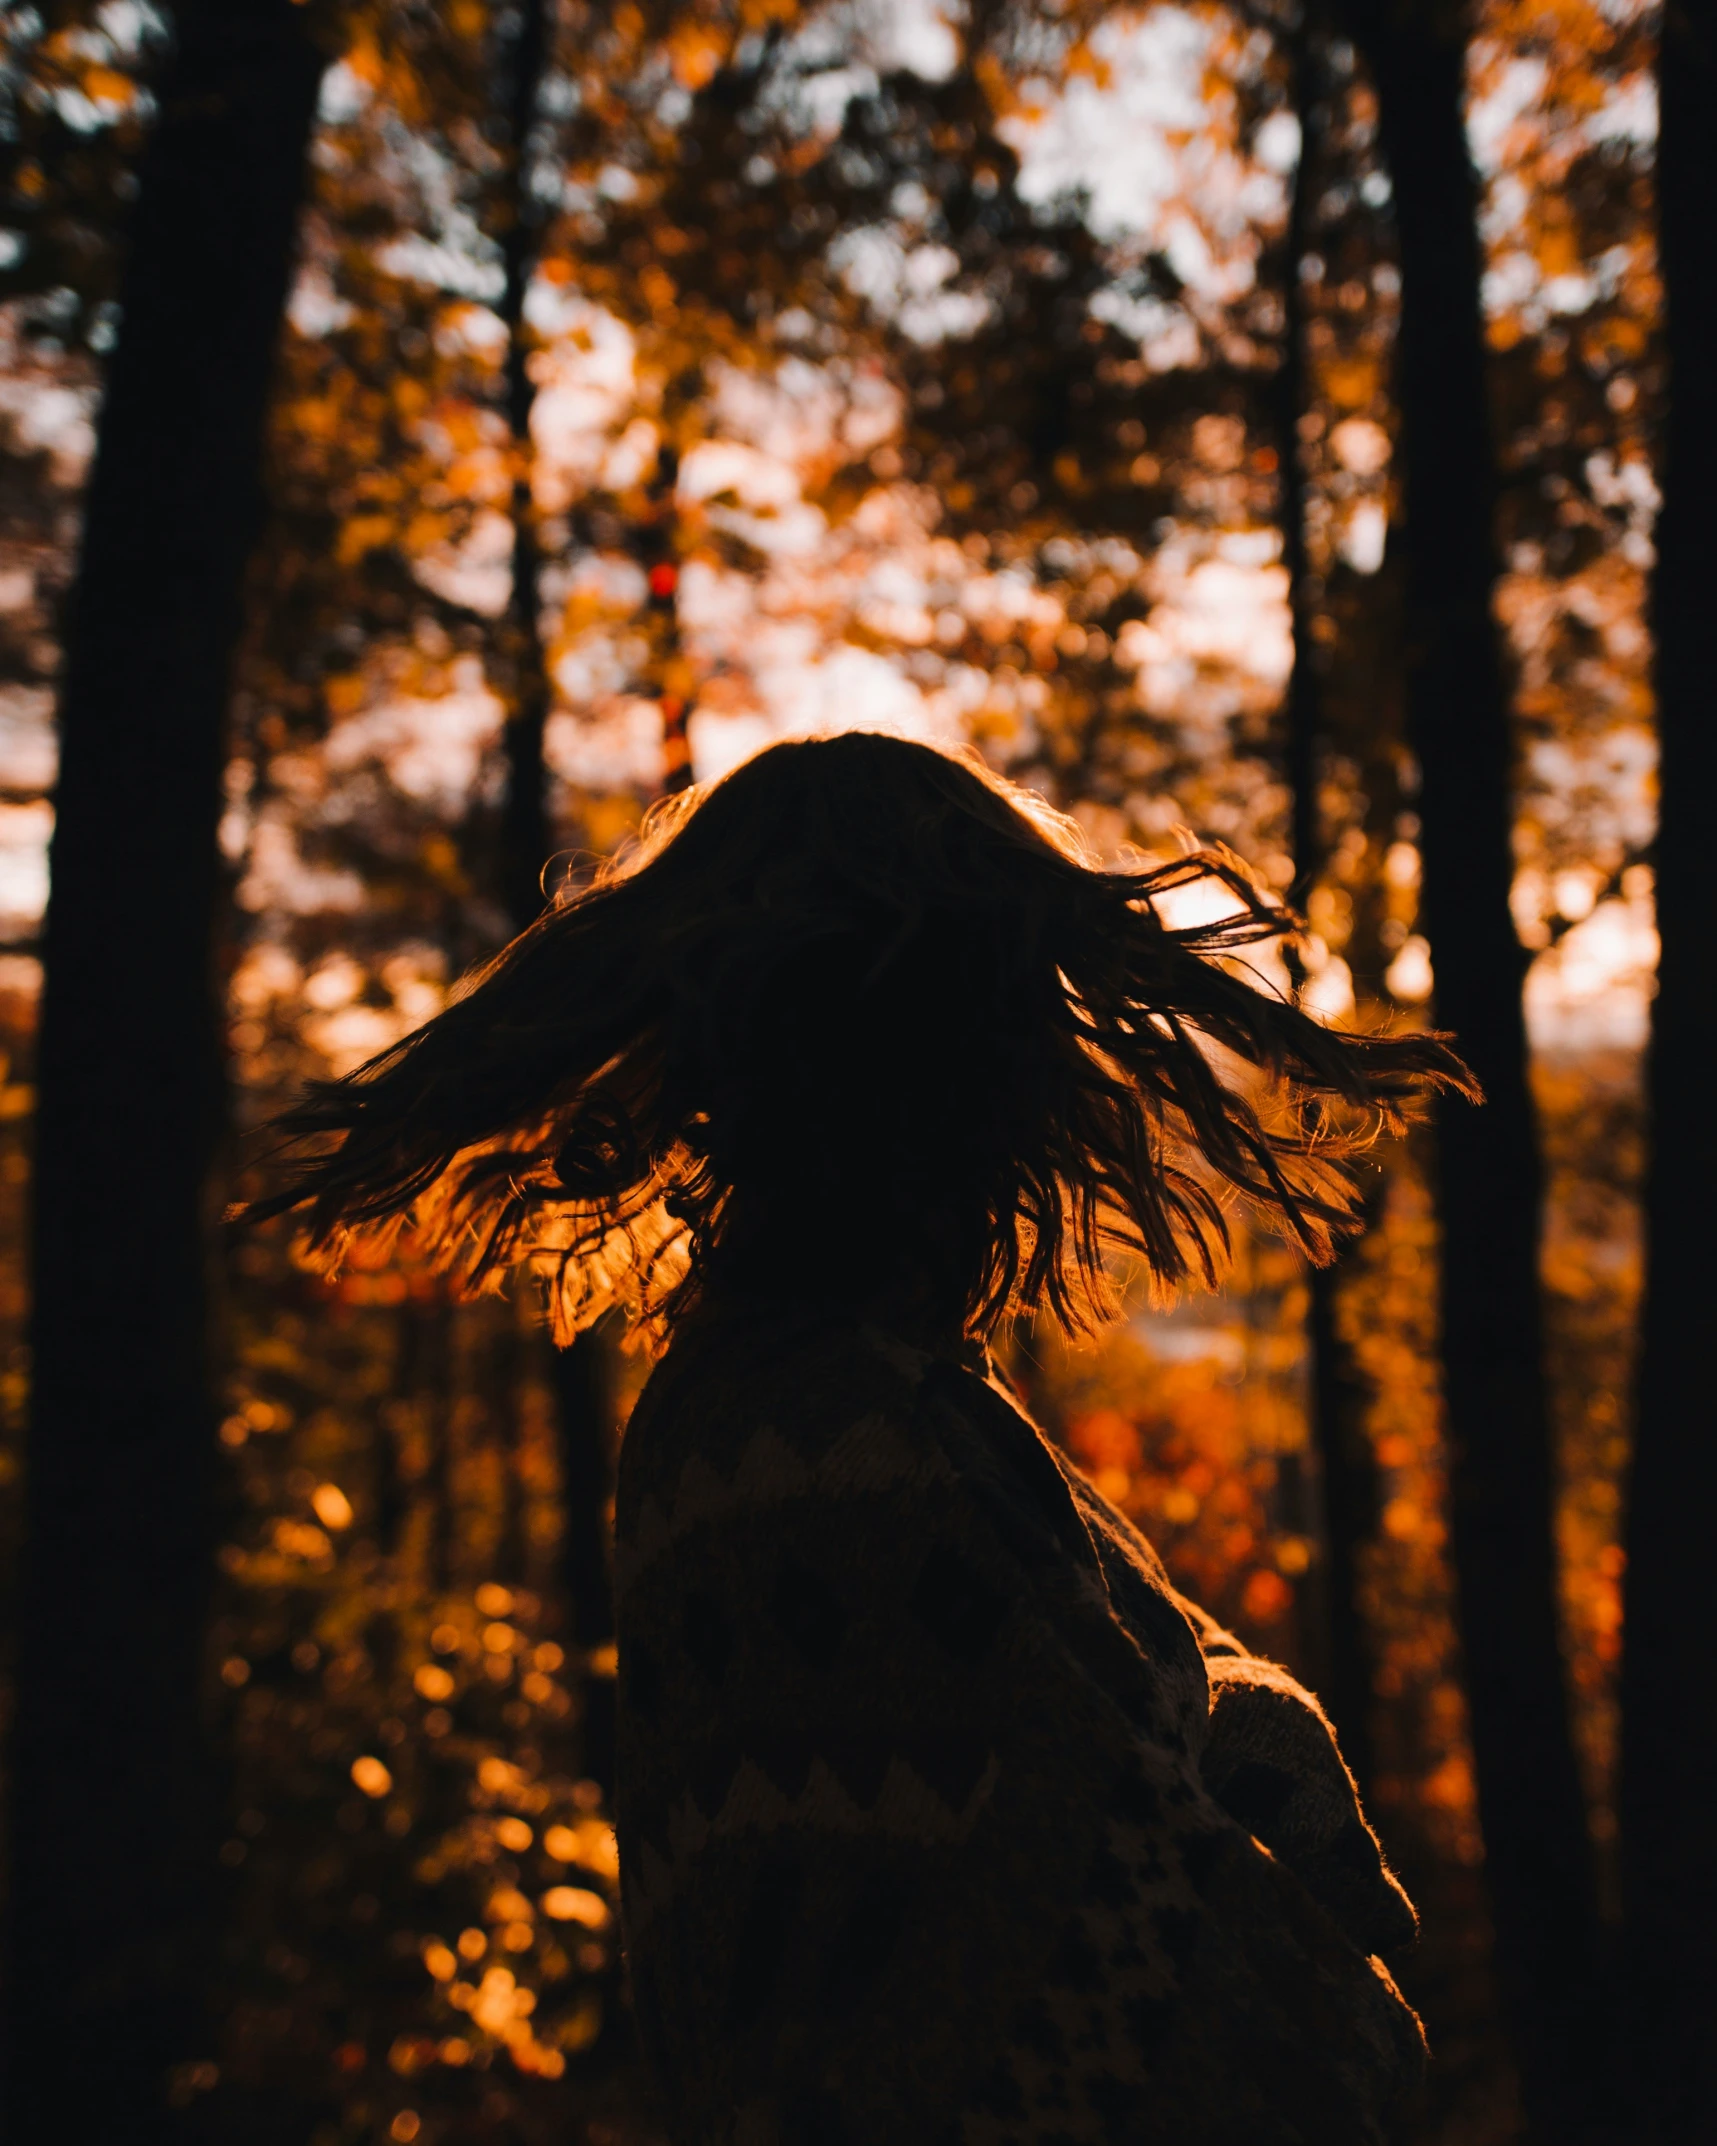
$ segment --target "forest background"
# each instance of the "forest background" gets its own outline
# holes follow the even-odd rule
[[[557,1357],[522,1303],[460,1304],[406,1259],[315,1279],[281,1236],[227,1240],[213,1221],[246,1169],[244,1136],[310,1076],[349,1070],[417,1025],[559,885],[627,841],[652,798],[793,732],[867,725],[968,742],[1075,814],[1105,853],[1223,840],[1308,917],[1284,976],[1330,1021],[1451,1024],[1491,1095],[1376,1158],[1366,1236],[1329,1276],[1249,1239],[1221,1293],[1130,1314],[1087,1348],[1021,1334],[1012,1368],[1046,1427],[1155,1540],[1181,1585],[1324,1693],[1426,1931],[1400,1975],[1437,2049],[1425,2140],[1708,2137],[1716,1705],[1696,1615],[1711,1444],[1698,1337],[1712,1277],[1709,904],[1697,802],[1710,792],[1710,426],[1678,386],[1709,371],[1712,56],[1706,11],[1611,0],[1086,6],[1079,0],[444,0],[47,0],[7,11],[0,60],[0,1154],[10,2135],[29,2140],[642,2141],[659,2135],[629,2042],[616,1951],[605,1498],[640,1363],[600,1332]]]

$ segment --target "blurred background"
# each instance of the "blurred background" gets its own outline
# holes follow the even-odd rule
[[[253,128],[294,192],[259,440],[263,500],[231,572],[219,768],[164,731],[178,844],[219,848],[208,899],[222,1010],[215,1199],[244,1189],[244,1136],[310,1077],[347,1072],[415,1027],[560,884],[622,845],[663,789],[714,779],[771,739],[856,725],[967,742],[1077,816],[1100,851],[1172,855],[1182,828],[1229,845],[1309,918],[1292,978],[1331,1022],[1430,1024],[1474,938],[1427,922],[1421,873],[1456,874],[1496,792],[1494,957],[1517,983],[1495,1031],[1521,1078],[1528,1352],[1542,1368],[1543,1466],[1511,1478],[1551,1554],[1539,1606],[1565,1667],[1564,1757],[1579,1798],[1584,1923],[1599,1959],[1618,1921],[1618,1671],[1645,1161],[1643,1071],[1656,953],[1651,585],[1664,376],[1655,201],[1657,14],[1640,0],[1477,0],[1472,9],[1071,0],[248,0],[233,8],[40,0],[7,10],[0,53],[0,1403],[0,1586],[41,1690],[80,1677],[79,1576],[29,1561],[30,1197],[60,679],[98,620],[94,576],[66,628],[93,455],[128,451],[103,389],[150,322],[124,301],[128,232],[168,186],[176,68],[272,69],[303,118]],[[195,1942],[161,1954],[172,2022],[146,2056],[167,2111],[130,2134],[318,2146],[656,2140],[618,1979],[604,1527],[613,1452],[646,1367],[601,1331],[558,1359],[523,1300],[464,1304],[404,1259],[318,1279],[279,1230],[220,1243],[208,1286],[210,1407],[169,1434],[212,1455],[178,1549],[212,1575],[194,1615]],[[1447,1226],[1435,1127],[1375,1155],[1365,1238],[1322,1280],[1277,1241],[1243,1241],[1222,1291],[1131,1314],[1086,1348],[1022,1331],[1012,1366],[1042,1423],[1149,1534],[1181,1587],[1326,1694],[1426,1933],[1399,1973],[1438,2051],[1422,2138],[1474,2146],[1555,2132],[1532,2115],[1533,2024],[1496,1970],[1497,1901],[1479,1778],[1511,1763],[1495,1728],[1474,1767],[1474,1604],[1463,1615],[1444,1351]],[[1432,784],[1424,676],[1440,626],[1414,492],[1473,465],[1495,557],[1472,561],[1500,688],[1492,761]],[[1413,385],[1414,247],[1440,215],[1469,264],[1489,435],[1456,440]],[[92,1730],[93,1834],[62,1846],[65,1941],[131,1958],[125,1768],[152,1762]],[[18,1905],[13,1982],[67,1979],[51,1915]],[[1441,98],[1469,149],[1443,190],[1407,171]],[[99,898],[109,918],[150,904],[129,838],[105,849]],[[164,931],[112,954],[150,992]],[[135,1240],[102,1255],[115,1293],[153,1252]],[[94,2066],[103,1996],[67,1990]],[[101,1297],[83,1299],[83,1350],[106,1348]],[[210,320],[240,299],[197,271]],[[205,472],[168,517],[219,491]]]

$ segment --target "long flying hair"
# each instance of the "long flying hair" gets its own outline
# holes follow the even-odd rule
[[[311,1256],[333,1267],[354,1238],[409,1230],[417,1247],[471,1288],[495,1287],[521,1266],[541,1277],[562,1339],[616,1303],[660,1335],[700,1295],[736,1286],[864,1304],[897,1299],[980,1332],[1020,1309],[1042,1307],[1075,1332],[1107,1311],[1114,1254],[1141,1259],[1161,1286],[1218,1273],[1236,1200],[1323,1262],[1357,1217],[1351,1158],[1431,1087],[1477,1096],[1471,1076],[1440,1037],[1338,1033],[1260,982],[1243,957],[1297,925],[1225,852],[1197,851],[1165,865],[1103,868],[1075,824],[967,756],[870,733],[777,744],[713,785],[659,805],[633,852],[548,909],[433,1020],[344,1080],[318,1084],[280,1120],[290,1171],[281,1189],[242,1211],[249,1220],[304,1208]]]

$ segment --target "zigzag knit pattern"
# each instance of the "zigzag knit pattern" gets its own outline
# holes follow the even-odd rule
[[[678,1338],[638,1404],[622,1454],[617,1520],[620,1711],[617,1800],[627,1954],[641,2034],[684,2146],[1381,2146],[1423,2063],[1418,2025],[1372,1951],[1412,1934],[1411,1908],[1387,1874],[1316,1702],[1177,1598],[1146,1540],[1066,1466],[998,1388],[965,1364],[856,1326],[710,1316]]]

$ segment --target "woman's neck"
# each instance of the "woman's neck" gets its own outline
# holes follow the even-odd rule
[[[982,1345],[968,1334],[965,1313],[925,1287],[897,1283],[880,1288],[841,1285],[841,1281],[790,1272],[772,1263],[723,1261],[710,1272],[699,1292],[699,1321],[768,1316],[874,1327],[930,1354],[962,1360],[982,1353]]]

